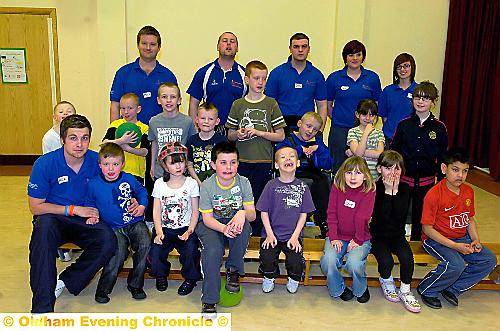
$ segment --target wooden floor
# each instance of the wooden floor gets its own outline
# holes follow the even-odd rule
[[[412,314],[404,310],[400,303],[390,303],[383,298],[379,288],[373,287],[369,289],[373,298],[366,304],[359,304],[355,300],[347,303],[331,299],[325,287],[318,286],[300,287],[298,293],[294,295],[288,294],[283,285],[278,285],[271,294],[263,294],[259,284],[244,284],[245,298],[239,306],[231,309],[220,308],[219,311],[232,313],[232,322],[235,330],[294,330],[299,329],[332,330],[456,330],[460,328],[466,330],[497,330],[500,326],[500,291],[470,291],[460,297],[460,307],[454,308],[443,302],[443,310],[433,310],[424,306],[420,314]],[[0,241],[1,245],[0,262],[0,306],[2,312],[29,312],[31,296],[29,285],[28,243],[31,231],[31,216],[27,206],[26,191],[29,169],[8,170],[8,175],[0,168],[0,189],[2,200],[0,207]],[[198,312],[200,308],[201,283],[189,297],[180,297],[176,294],[179,281],[170,281],[170,288],[165,292],[161,293],[155,290],[154,280],[146,280],[145,290],[149,296],[146,300],[139,302],[132,299],[126,289],[126,279],[120,278],[117,283],[108,305],[98,305],[93,299],[96,283],[96,279],[77,298],[65,291],[57,301],[56,312]],[[498,206],[500,202],[500,197],[474,186],[476,197],[476,208],[480,234],[482,241],[500,242],[500,228]],[[416,267],[415,276],[422,277],[430,267]],[[376,266],[369,265],[366,272],[371,276],[376,276]],[[255,263],[250,263],[247,270],[254,273],[257,267]],[[66,265],[58,261],[58,267],[61,271]]]

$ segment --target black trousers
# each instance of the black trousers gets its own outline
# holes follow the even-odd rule
[[[312,180],[312,183],[310,187],[311,195],[315,205],[316,211],[314,212],[316,225],[321,227],[326,224],[328,203],[330,191],[330,182],[327,176],[318,169],[310,168],[305,168],[303,169],[299,169],[296,174],[297,178],[307,178]]]
[[[263,274],[267,278],[273,279],[280,275],[279,264],[279,254],[283,251],[285,255],[285,266],[289,277],[296,281],[301,281],[304,270],[304,260],[302,250],[298,253],[288,248],[286,241],[278,241],[276,246],[274,248],[270,247],[267,249],[262,248],[262,244],[266,238],[262,238],[261,240],[259,272]],[[302,240],[299,240],[302,246],[303,245]]]
[[[115,253],[117,245],[117,240],[113,230],[102,221],[94,225],[86,224],[86,219],[77,216],[71,217],[52,214],[45,214],[36,217],[29,246],[30,280],[30,286],[33,294],[32,301],[32,313],[44,313],[53,312],[56,298],[54,294],[57,278],[56,260],[58,247],[67,242],[73,242],[84,250],[78,259],[68,267],[59,275],[59,279],[63,281],[71,294],[77,295],[88,285],[100,268],[107,264],[110,259]]]
[[[410,187],[411,214],[411,223],[412,227],[411,232],[411,241],[421,241],[422,229],[421,221],[423,206],[423,202],[424,198],[427,193],[434,185],[428,185],[426,186],[418,186]]]
[[[409,244],[403,235],[398,237],[383,238],[377,237],[373,237],[371,240],[372,247],[371,252],[376,258],[378,266],[378,271],[381,277],[385,279],[390,278],[392,270],[394,266],[394,260],[392,254],[396,255],[400,264],[400,278],[403,283],[410,284],[411,282],[414,270],[414,260],[412,251]]]

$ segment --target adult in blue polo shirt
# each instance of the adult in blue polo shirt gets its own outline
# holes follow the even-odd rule
[[[417,84],[414,79],[416,72],[416,66],[414,58],[409,53],[402,53],[395,58],[393,68],[393,84],[386,86],[380,95],[378,105],[379,109],[378,114],[383,118],[384,122],[383,131],[385,136],[386,146],[390,146],[393,137],[398,124],[401,120],[411,115],[413,111],[413,105],[412,101],[413,91]]]
[[[105,265],[114,254],[116,247],[116,238],[112,230],[103,221],[96,224],[87,224],[87,218],[99,216],[98,209],[85,207],[85,203],[89,180],[100,173],[97,153],[88,150],[91,132],[91,125],[83,115],[71,115],[62,121],[60,131],[64,146],[37,159],[33,167],[28,186],[28,200],[30,209],[34,216],[33,227],[29,248],[30,284],[33,293],[32,302],[32,313],[46,313],[54,311],[55,300],[66,287],[72,295],[78,295],[89,283],[101,267]],[[57,277],[56,261],[58,246],[69,241],[74,242],[84,250],[80,257]]]
[[[143,123],[148,124],[151,117],[161,113],[162,109],[157,102],[157,94],[158,88],[162,83],[169,82],[177,84],[177,80],[174,74],[170,70],[159,63],[156,58],[161,46],[161,37],[158,31],[153,26],[145,26],[138,32],[137,39],[137,45],[140,56],[133,62],[125,65],[116,72],[110,92],[110,122],[120,118],[119,105],[120,97],[126,93],[135,93],[140,98],[141,111],[138,115],[138,119]]]
[[[189,114],[194,122],[196,118],[198,106],[202,100],[213,104],[217,107],[220,120],[219,128],[223,128],[227,120],[232,104],[235,100],[245,96],[247,88],[244,82],[245,73],[244,68],[235,61],[235,57],[238,50],[238,40],[234,33],[230,32],[225,32],[218,38],[217,48],[220,56],[213,62],[206,65],[198,70],[195,74],[187,92],[190,96],[189,107]]]
[[[345,152],[347,148],[347,136],[348,130],[354,127],[355,111],[360,101],[364,99],[372,99],[377,101],[381,92],[381,85],[379,77],[376,73],[370,70],[366,69],[361,65],[366,57],[366,49],[364,45],[357,40],[352,40],[345,45],[342,52],[342,55],[345,66],[343,69],[331,73],[326,80],[327,90],[327,101],[328,113],[331,118],[331,126],[329,136],[329,146],[334,158],[334,164],[333,171],[336,172],[347,156]]]
[[[306,112],[315,111],[315,105],[318,113],[323,120],[323,126],[319,129],[322,131],[326,122],[327,113],[326,92],[325,80],[321,71],[314,67],[307,59],[310,50],[309,37],[303,33],[295,33],[290,39],[289,49],[291,54],[286,62],[272,70],[266,85],[265,94],[276,99],[278,103],[286,122],[287,126],[292,128],[297,126],[297,122]]]

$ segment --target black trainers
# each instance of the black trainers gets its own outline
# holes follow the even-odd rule
[[[351,290],[347,287],[346,286],[343,292],[339,297],[344,301],[348,301],[352,299],[354,296]]]
[[[360,303],[364,303],[368,302],[370,298],[370,294],[368,288],[369,287],[367,287],[364,293],[359,297],[357,297],[357,301]]]
[[[441,309],[442,307],[441,301],[437,298],[435,297],[431,297],[424,295],[421,293],[419,288],[417,286],[417,292],[421,297],[423,303],[429,307],[433,309]]]
[[[239,273],[235,271],[228,271],[226,274],[226,281],[225,288],[228,292],[235,293],[239,293],[240,290],[240,286]]]
[[[212,319],[216,318],[217,313],[216,308],[216,304],[214,304],[202,303],[202,308],[201,313],[204,318],[208,319]]]
[[[168,287],[168,281],[166,277],[157,277],[156,280],[156,289],[159,291],[166,291]]]
[[[141,288],[136,288],[129,286],[127,286],[127,288],[130,292],[132,294],[132,298],[139,300],[145,299],[147,296],[143,289]]]
[[[104,304],[108,303],[110,300],[110,299],[107,293],[99,291],[95,293],[95,301],[99,303]]]
[[[190,294],[196,285],[197,285],[196,282],[197,281],[185,280],[180,286],[177,291],[179,295],[184,296]]]
[[[451,292],[446,290],[443,290],[441,293],[444,299],[452,305],[454,306],[458,306],[459,305],[459,301],[457,297]]]

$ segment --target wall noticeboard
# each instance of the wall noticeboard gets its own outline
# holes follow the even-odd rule
[[[28,80],[26,72],[26,50],[23,48],[0,48],[0,60],[1,64],[0,69],[3,83],[28,83]]]

